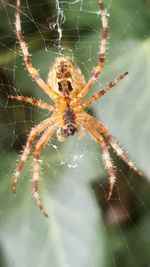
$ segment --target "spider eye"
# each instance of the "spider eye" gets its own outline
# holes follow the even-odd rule
[[[73,89],[70,81],[67,81],[68,89],[70,91],[74,90]]]
[[[62,89],[62,85],[59,81],[58,84],[58,89],[60,92],[64,89]]]

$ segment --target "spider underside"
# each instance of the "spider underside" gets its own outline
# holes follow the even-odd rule
[[[120,147],[114,138],[102,123],[98,121],[86,112],[85,108],[95,101],[102,97],[106,93],[128,74],[128,71],[113,80],[105,87],[86,100],[81,101],[88,92],[91,87],[102,71],[105,63],[106,46],[108,35],[108,28],[107,13],[102,0],[99,0],[99,7],[101,12],[102,32],[102,37],[97,65],[94,69],[88,81],[86,83],[83,75],[80,70],[75,64],[71,58],[66,56],[58,56],[55,60],[49,71],[47,83],[44,82],[40,76],[38,71],[33,66],[23,34],[21,26],[20,13],[20,0],[16,0],[16,35],[19,42],[26,68],[33,79],[39,86],[53,101],[54,105],[49,104],[42,101],[24,96],[8,96],[12,99],[28,103],[51,112],[51,116],[46,119],[33,128],[32,128],[21,156],[19,163],[17,164],[14,176],[12,188],[14,193],[16,192],[16,186],[20,173],[35,140],[40,133],[40,138],[36,141],[33,156],[33,171],[32,190],[33,196],[36,201],[39,208],[44,215],[48,218],[48,215],[42,205],[38,193],[38,187],[40,164],[40,155],[41,151],[46,145],[55,131],[59,141],[63,142],[68,136],[73,135],[83,136],[86,130],[95,141],[101,146],[104,164],[105,167],[109,176],[110,187],[109,189],[108,198],[111,197],[114,184],[116,179],[115,170],[112,163],[109,152],[109,145],[113,148],[117,154],[124,161],[135,171],[139,174],[141,174],[132,162]]]

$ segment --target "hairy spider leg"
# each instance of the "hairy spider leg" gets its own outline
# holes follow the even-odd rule
[[[107,11],[104,7],[103,2],[102,0],[99,0],[99,5],[101,12],[102,31],[102,35],[100,47],[98,62],[97,66],[94,69],[91,76],[85,86],[77,96],[78,99],[83,98],[87,93],[95,81],[101,73],[102,72],[104,67],[106,54],[106,50],[108,35],[108,24],[107,15]]]
[[[85,108],[89,105],[91,104],[100,98],[105,94],[111,89],[118,84],[118,82],[125,78],[125,76],[129,73],[127,72],[124,73],[118,77],[116,78],[112,81],[105,87],[100,90],[100,91],[96,93],[88,99],[86,100],[82,103],[82,107]]]
[[[12,189],[15,194],[16,192],[16,185],[18,181],[20,173],[27,158],[31,150],[33,142],[39,133],[43,131],[44,129],[50,125],[51,119],[49,118],[43,121],[31,130],[30,134],[29,135],[25,146],[23,151],[21,155],[20,161],[18,163],[16,167],[12,184]]]
[[[60,96],[50,88],[51,87],[47,85],[40,76],[38,70],[32,66],[31,56],[29,54],[27,45],[26,45],[22,31],[21,25],[20,14],[20,0],[16,0],[16,24],[15,22],[16,30],[16,34],[17,38],[19,41],[20,46],[22,51],[24,62],[28,71],[32,77],[33,79],[46,94],[54,101]]]
[[[109,176],[109,181],[110,187],[109,185],[108,199],[110,199],[112,194],[113,188],[116,180],[116,176],[112,161],[110,157],[109,148],[108,144],[104,141],[103,137],[92,127],[87,124],[84,124],[85,128],[86,128],[93,139],[98,143],[99,143],[102,149],[102,153],[103,163],[106,170]]]
[[[28,103],[34,106],[36,106],[42,109],[47,109],[45,110],[53,111],[54,109],[55,108],[51,105],[42,101],[43,100],[39,100],[34,98],[30,98],[25,96],[21,96],[17,95],[18,96],[11,95],[9,96],[8,97],[8,98],[23,102]]]
[[[135,171],[138,175],[142,176],[142,174],[137,168],[133,162],[131,161],[127,155],[123,150],[118,144],[116,141],[108,131],[107,132],[107,137],[110,144],[118,156],[128,165],[129,165],[130,168]]]
[[[91,116],[90,115],[86,113],[86,115],[85,117],[89,124],[92,124],[92,127],[96,129],[99,133],[103,135],[109,143],[119,157],[134,171],[139,175],[141,176],[142,174],[137,168],[133,162],[130,159],[127,155],[119,145],[115,139],[106,128],[101,122],[99,122]],[[89,121],[88,119],[89,117]]]
[[[45,147],[52,135],[56,129],[54,125],[52,126],[51,126],[47,129],[45,131],[41,137],[37,142],[35,146],[34,157],[33,155],[34,165],[34,171],[32,187],[34,189],[32,190],[33,196],[38,206],[42,213],[45,217],[48,217],[48,215],[42,205],[41,201],[39,197],[38,190],[39,177],[40,165],[40,156],[41,150]]]

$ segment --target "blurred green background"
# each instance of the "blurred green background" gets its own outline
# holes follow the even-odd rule
[[[11,184],[14,169],[31,127],[35,125],[50,114],[35,107],[8,100],[8,95],[17,93],[51,102],[31,79],[24,67],[18,44],[15,37],[15,1],[1,1],[0,6],[0,104],[0,159],[0,267],[12,266],[17,267],[35,266],[40,267],[107,267],[132,267],[150,267],[150,188],[149,184],[150,176],[150,144],[149,140],[150,134],[149,116],[150,112],[150,90],[149,86],[150,66],[150,0],[144,0],[110,0],[104,2],[109,14],[109,29],[110,33],[107,52],[107,61],[104,71],[89,93],[88,97],[117,76],[127,70],[129,71],[128,77],[102,99],[91,105],[88,111],[106,125],[143,173],[143,177],[139,177],[134,173],[112,152],[112,157],[117,170],[117,181],[112,200],[108,203],[106,196],[108,189],[108,180],[102,164],[101,154],[99,146],[87,135],[80,141],[76,136],[68,138],[62,145],[53,137],[42,154],[42,162],[40,186],[40,194],[43,204],[49,215],[48,219],[43,218],[31,196],[32,162],[32,157],[29,158],[21,174],[16,196],[12,195]],[[42,77],[46,80],[50,65],[59,52],[73,56],[87,79],[96,63],[98,56],[101,29],[100,16],[97,0],[43,1],[21,1],[21,17],[23,30],[32,56],[33,65],[39,69]],[[62,30],[62,39],[59,41],[59,26]]]

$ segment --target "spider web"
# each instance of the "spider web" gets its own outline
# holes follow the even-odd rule
[[[21,178],[18,184],[17,194],[14,198],[11,192],[11,182],[16,163],[31,128],[49,115],[47,112],[20,102],[8,101],[8,94],[18,94],[41,99],[51,104],[51,102],[31,79],[24,67],[18,44],[15,39],[15,28],[14,23],[15,6],[13,1],[1,1],[0,8],[2,21],[0,43],[1,55],[0,59],[1,125],[0,141],[1,157],[0,167],[1,177],[0,195],[1,229],[1,266],[42,266],[65,267],[84,266],[103,267],[134,266],[138,267],[150,265],[150,243],[149,226],[150,208],[149,185],[150,169],[149,160],[150,156],[149,137],[150,132],[149,119],[149,90],[148,86],[149,56],[149,28],[148,13],[149,1],[131,1],[104,1],[108,14],[110,35],[107,48],[107,60],[104,72],[89,92],[88,97],[124,71],[129,70],[129,76],[103,98],[89,107],[88,112],[104,123],[143,173],[144,177],[138,177],[111,151],[111,156],[116,167],[117,181],[112,202],[107,202],[106,195],[108,188],[108,179],[103,167],[99,146],[87,135],[80,140],[76,136],[70,137],[63,143],[59,143],[54,135],[42,154],[41,161],[40,186],[39,190],[42,202],[49,215],[49,220],[43,218],[31,196],[31,183],[33,171],[32,164],[32,157],[29,158],[21,174]],[[21,18],[23,31],[31,53],[34,66],[39,69],[42,77],[46,81],[49,68],[55,57],[61,54],[73,56],[87,79],[97,62],[99,48],[101,23],[97,0],[78,0],[62,1],[57,0],[53,1],[21,1]]]

